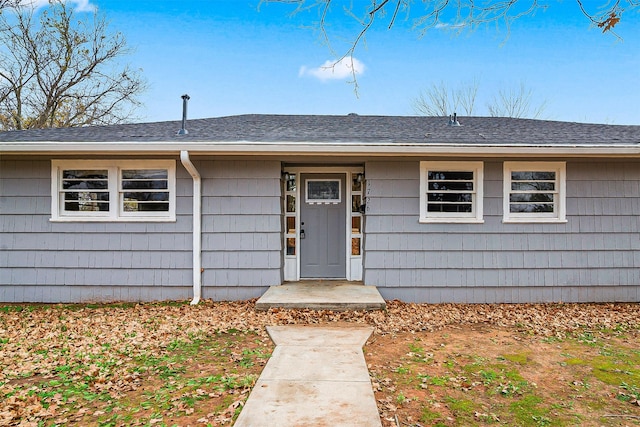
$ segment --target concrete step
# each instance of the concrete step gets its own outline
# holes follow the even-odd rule
[[[292,282],[270,287],[256,303],[256,310],[266,310],[273,308],[310,309],[343,311],[356,310],[384,310],[387,306],[376,287],[339,281],[335,282],[327,281],[302,281],[300,282]]]

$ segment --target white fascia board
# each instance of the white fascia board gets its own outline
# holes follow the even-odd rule
[[[271,155],[275,154],[302,155],[309,154],[331,156],[404,156],[413,157],[424,156],[493,157],[497,156],[516,157],[640,157],[640,144],[474,144],[398,143],[385,141],[373,143],[369,142],[267,142],[239,141],[197,142],[164,141],[108,142],[52,142],[0,142],[0,153],[31,154],[104,154],[108,155],[121,154],[134,154],[179,155],[181,151],[186,150],[195,155]]]

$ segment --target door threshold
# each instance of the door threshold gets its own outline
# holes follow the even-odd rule
[[[364,285],[363,281],[352,281],[344,279],[330,279],[324,278],[322,279],[302,279],[295,281],[283,281],[283,285],[337,285],[353,285],[357,286]]]

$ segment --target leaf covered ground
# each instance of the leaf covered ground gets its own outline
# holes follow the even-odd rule
[[[193,307],[184,302],[149,304],[94,305],[7,305],[0,308],[0,425],[231,425],[274,348],[265,331],[267,325],[308,324],[347,322],[373,325],[375,332],[364,349],[384,426],[471,425],[640,425],[640,304],[446,304],[430,305],[388,301],[386,311],[348,312],[273,309],[261,313],[254,309],[255,301],[231,302],[205,302]]]

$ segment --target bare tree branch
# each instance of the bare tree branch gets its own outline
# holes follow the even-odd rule
[[[261,3],[279,3],[295,5],[294,14],[303,11],[318,10],[320,18],[318,28],[330,50],[336,58],[336,63],[346,57],[353,56],[359,46],[365,39],[367,33],[377,21],[384,23],[389,30],[396,24],[399,15],[403,12],[407,21],[411,21],[414,29],[424,36],[428,30],[438,28],[456,31],[472,30],[490,24],[504,27],[508,36],[514,21],[534,14],[538,11],[554,7],[544,4],[538,0],[489,0],[481,2],[474,0],[423,0],[419,2],[415,0],[371,0],[359,2],[348,0],[261,0]],[[579,6],[582,13],[592,24],[618,37],[613,28],[621,22],[623,13],[636,9],[640,6],[640,0],[601,0],[597,2],[588,2],[590,8],[585,7],[585,0],[575,0]],[[332,46],[332,39],[328,29],[332,14],[331,8],[341,6],[343,12],[354,19],[359,26],[348,47],[337,55]],[[393,10],[389,15],[387,9]]]
[[[133,109],[139,105],[138,96],[147,87],[139,72],[118,64],[120,59],[130,52],[121,33],[109,34],[106,20],[97,14],[88,19],[79,19],[63,1],[53,0],[48,7],[37,14],[34,7],[13,6],[11,20],[0,14],[0,113],[0,128],[5,130],[14,129],[83,126],[87,125],[119,123],[132,120]]]
[[[487,106],[490,116],[495,117],[530,118],[536,119],[541,117],[546,108],[546,101],[537,106],[532,106],[532,90],[527,88],[525,84],[521,83],[517,89],[501,89],[496,97],[494,97],[493,102]]]
[[[370,18],[360,21],[368,21],[376,17],[382,19],[386,14],[386,6],[394,7],[387,27],[392,29],[400,10],[405,10],[407,19],[413,20],[414,27],[423,31],[439,26],[466,28],[471,28],[490,23],[504,23],[508,28],[513,21],[532,14],[539,10],[546,9],[551,6],[543,4],[538,0],[493,0],[482,2],[478,2],[474,0],[424,0],[420,2],[413,0],[369,0],[365,2],[359,2],[360,12],[354,9],[354,3],[337,0],[261,0],[261,3],[279,3],[295,5],[294,14],[303,11],[317,9],[322,10],[322,22],[326,24],[331,6],[337,3],[345,3],[344,9],[354,16],[367,16]],[[599,5],[589,1],[591,7],[598,12],[590,12],[584,5],[584,0],[575,0],[584,16],[592,23],[602,28],[607,24],[614,24],[602,30],[608,31],[619,22],[623,12],[632,10],[640,6],[640,0],[600,0]],[[615,23],[611,21],[612,14],[618,17]],[[326,25],[322,25],[321,29],[326,30]]]
[[[472,82],[458,86],[457,88],[449,88],[444,81],[438,85],[434,84],[428,89],[420,93],[418,97],[413,102],[413,108],[416,113],[420,115],[433,116],[447,116],[453,113],[463,113],[468,116],[475,115],[475,103],[479,86],[479,81],[475,78]]]
[[[17,6],[20,2],[20,0],[0,0],[0,14],[2,10],[3,9]]]
[[[463,113],[468,116],[476,115],[476,100],[479,88],[479,81],[475,79],[471,82],[451,89],[443,82],[433,85],[428,89],[420,93],[418,97],[413,101],[413,109],[418,115],[435,116],[447,116],[453,113]],[[522,118],[540,118],[546,109],[546,102],[534,107],[532,103],[532,90],[527,88],[522,82],[517,89],[501,89],[488,105],[486,114],[492,116]]]
[[[421,92],[416,100],[414,100],[414,110],[417,114],[429,116],[446,116],[457,109],[456,103],[453,94],[450,95],[449,90],[443,81],[438,85],[434,84],[427,90]]]

